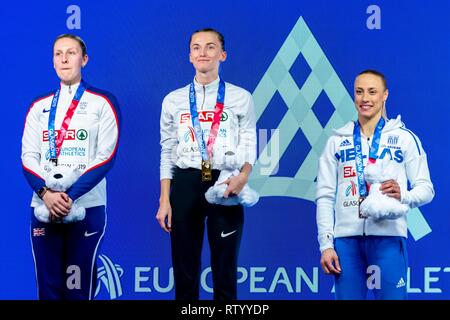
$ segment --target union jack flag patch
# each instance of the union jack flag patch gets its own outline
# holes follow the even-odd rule
[[[33,235],[34,237],[39,236],[45,236],[45,229],[44,227],[42,228],[33,228]]]

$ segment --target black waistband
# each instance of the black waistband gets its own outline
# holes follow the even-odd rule
[[[175,167],[175,170],[180,171],[199,172],[200,174],[201,170],[202,169],[194,168],[190,168],[192,167],[187,168],[183,168]],[[220,170],[216,169],[212,169],[212,172],[216,172],[220,173]]]

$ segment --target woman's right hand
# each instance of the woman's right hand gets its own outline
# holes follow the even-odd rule
[[[59,192],[48,190],[44,195],[42,199],[44,202],[50,213],[50,220],[60,219],[65,217],[71,211],[72,202],[68,195],[63,192]]]
[[[171,232],[172,231],[171,227],[172,219],[172,211],[169,199],[160,201],[160,205],[157,213],[156,218],[162,229],[167,232]]]
[[[321,258],[320,263],[324,272],[327,274],[340,274],[341,270],[338,256],[336,252],[333,248],[330,248],[323,251],[322,254]]]

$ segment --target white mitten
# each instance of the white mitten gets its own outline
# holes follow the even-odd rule
[[[217,181],[213,186],[209,188],[205,195],[206,200],[210,203],[228,206],[241,204],[242,205],[248,207],[252,206],[257,203],[259,199],[259,195],[256,191],[252,189],[246,184],[239,194],[236,196],[229,196],[228,198],[224,198],[223,196],[227,188],[227,185],[222,183],[230,178],[239,174],[239,170],[222,170]]]
[[[396,219],[404,215],[409,211],[409,207],[396,199],[383,194],[381,192],[379,189],[381,185],[380,183],[373,183],[370,189],[369,196],[361,203],[360,208],[361,213],[366,217],[370,217],[374,219]]]
[[[64,192],[74,184],[82,173],[76,168],[70,168],[66,166],[52,166],[49,172],[47,172],[45,181],[47,187],[54,191]],[[78,205],[75,201],[72,205],[71,209],[67,216],[62,219],[62,223],[69,223],[83,220],[85,217],[85,208]],[[34,208],[34,214],[38,221],[46,223],[50,223],[50,214],[45,204],[43,204]]]
[[[246,184],[243,189],[238,195],[239,201],[244,207],[250,207],[255,205],[259,200],[259,195],[256,191],[251,188]]]
[[[62,219],[63,224],[64,223],[69,223],[83,220],[85,217],[85,212],[86,214],[85,208],[80,206],[73,202],[71,210],[67,216]],[[50,221],[50,214],[45,204],[44,204],[37,206],[34,210],[34,214],[38,221],[45,223],[49,223]]]
[[[50,214],[45,204],[42,204],[34,208],[34,214],[37,220],[44,223],[49,223],[50,221]]]
[[[382,177],[382,162],[379,163],[377,162],[373,164],[368,164],[364,169],[364,177],[366,181],[367,182],[371,185],[380,182]]]
[[[69,213],[66,217],[63,218],[62,222],[64,223],[68,223],[80,221],[84,219],[86,213],[85,208],[80,206],[73,202],[72,207]]]
[[[400,202],[396,199],[383,194],[380,190],[381,183],[388,180],[396,180],[398,175],[396,168],[390,163],[389,159],[385,159],[372,164],[367,165],[364,171],[366,181],[371,184],[369,194],[365,200],[360,204],[360,210],[363,215],[375,219],[396,219],[406,214],[409,210],[409,206]]]
[[[228,198],[224,198],[223,195],[225,193],[227,186],[226,184],[222,184],[220,185],[215,185],[209,188],[205,195],[206,200],[210,203],[215,204],[228,206],[237,205],[239,204],[239,200],[237,196],[229,196]]]
[[[77,181],[81,174],[81,173],[76,167],[70,168],[66,166],[61,165],[59,166],[53,166],[46,176],[46,186],[52,190],[55,191],[65,192],[68,189]]]

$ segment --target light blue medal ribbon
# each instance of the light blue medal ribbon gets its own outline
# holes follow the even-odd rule
[[[359,191],[360,198],[364,199],[368,194],[368,192],[364,175],[364,168],[362,150],[361,138],[360,125],[358,121],[355,121],[353,133],[354,144],[355,148],[355,164],[357,176]],[[373,137],[372,144],[370,148],[368,161],[371,163],[375,163],[379,147],[382,129],[384,128],[385,122],[384,118],[382,116],[377,124]]]
[[[60,92],[60,87],[55,93],[52,100],[51,105],[48,122],[48,136],[49,142],[50,160],[55,162],[57,158],[56,146],[55,127],[54,125],[56,113],[56,109],[59,98]]]

